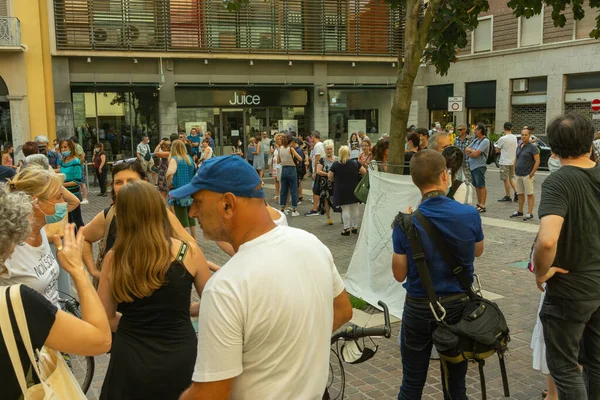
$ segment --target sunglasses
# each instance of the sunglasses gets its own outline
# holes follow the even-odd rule
[[[115,161],[113,164],[113,166],[115,166],[123,164],[131,164],[139,160],[136,159],[138,158],[130,158],[128,159]]]

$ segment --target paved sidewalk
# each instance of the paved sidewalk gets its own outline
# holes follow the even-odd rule
[[[496,171],[488,171],[488,212],[484,215],[490,223],[484,222],[484,230],[486,239],[484,255],[476,261],[476,270],[482,281],[484,289],[503,296],[497,301],[507,318],[512,337],[507,362],[512,399],[527,399],[540,398],[540,393],[545,385],[545,377],[531,369],[532,355],[529,345],[535,321],[540,295],[535,286],[533,274],[527,271],[522,262],[528,257],[530,247],[535,235],[537,220],[526,222],[510,221],[508,215],[514,211],[516,204],[497,203],[496,199],[503,196],[503,188]],[[394,323],[391,339],[375,340],[380,347],[378,353],[369,361],[359,365],[343,365],[346,372],[346,399],[396,399],[402,377],[401,359],[398,342],[400,323]],[[340,235],[342,228],[339,214],[333,214],[334,226],[327,226],[325,217],[288,217],[289,224],[313,233],[329,247],[334,257],[340,273],[346,273],[358,235],[346,237]],[[491,358],[485,369],[488,395],[489,399],[503,398],[501,381],[497,358]],[[441,399],[441,382],[438,362],[432,362],[423,399]],[[85,222],[89,221],[109,203],[108,198],[96,197],[97,189],[90,187],[90,204],[82,206]],[[108,363],[108,356],[96,357],[96,372],[93,385],[88,394],[88,399],[97,399]],[[208,259],[222,265],[229,258],[211,242],[199,239],[200,245]],[[481,398],[477,366],[470,366],[467,380],[469,397],[473,399]],[[301,214],[311,209],[309,183],[305,181],[304,202],[298,207]],[[271,179],[266,179],[268,200],[273,205],[274,190],[270,189]],[[540,184],[545,177],[540,176],[536,183],[536,200],[539,201]]]

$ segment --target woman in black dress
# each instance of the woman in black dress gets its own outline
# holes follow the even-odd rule
[[[328,172],[328,177],[330,181],[335,181],[333,188],[333,200],[334,206],[341,207],[344,230],[340,233],[344,236],[349,236],[350,232],[358,234],[359,207],[359,201],[354,194],[354,190],[360,181],[362,175],[366,174],[366,169],[356,160],[350,158],[350,150],[348,146],[342,146],[339,151],[339,159],[333,163]]]
[[[112,250],[106,254],[101,274],[99,293],[115,336],[110,360],[100,398],[104,400],[153,400],[176,400],[190,384],[196,358],[197,339],[190,319],[190,300],[192,284],[200,294],[205,280],[200,270],[205,261],[199,249],[176,238],[166,210],[158,192],[154,186],[144,181],[135,181],[122,187],[116,200],[117,236]]]

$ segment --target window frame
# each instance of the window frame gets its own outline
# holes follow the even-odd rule
[[[524,46],[522,44],[522,21],[524,17],[522,16],[518,18],[517,42],[517,48],[529,48],[537,46],[540,46],[544,44],[544,20],[545,4],[543,4],[542,9],[539,15],[541,19],[540,26],[540,40],[539,44],[530,45]]]
[[[489,52],[493,52],[494,32],[494,15],[490,15],[488,16],[479,17],[477,21],[489,20],[487,19],[491,20],[490,31],[491,31],[490,40],[490,49],[485,51],[475,52],[475,33],[477,29],[473,30],[471,33],[471,54],[481,54]]]

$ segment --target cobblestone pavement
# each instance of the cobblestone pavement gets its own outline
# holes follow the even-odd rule
[[[534,278],[522,262],[527,259],[535,233],[527,231],[527,226],[539,224],[539,220],[517,223],[509,229],[502,224],[516,208],[516,203],[498,203],[497,199],[503,196],[504,191],[497,169],[490,169],[487,174],[488,186],[487,214],[482,214],[496,226],[484,222],[485,248],[483,256],[476,261],[476,271],[481,278],[484,289],[503,296],[497,302],[504,312],[511,330],[512,339],[507,360],[511,397],[515,399],[527,399],[540,398],[540,393],[546,384],[544,376],[532,370],[532,353],[529,346],[535,323],[540,294],[535,286]],[[346,398],[351,400],[396,398],[402,378],[401,356],[397,342],[400,324],[396,322],[393,326],[392,338],[375,340],[380,347],[378,353],[370,361],[357,365],[345,364],[346,378]],[[342,229],[339,214],[334,214],[334,226],[327,226],[325,217],[288,217],[289,225],[301,228],[316,234],[329,248],[333,254],[340,273],[346,273],[358,235],[346,237],[339,235]],[[497,358],[491,357],[485,367],[488,399],[503,398],[500,374]],[[439,362],[432,362],[423,399],[442,399]],[[84,221],[88,221],[110,203],[108,198],[96,197],[98,189],[91,185],[90,194],[90,204],[83,206]],[[88,395],[88,399],[97,399],[108,364],[108,356],[96,357],[96,371],[93,383]],[[199,238],[200,245],[208,259],[222,266],[229,258],[212,243]],[[476,366],[472,365],[469,369],[467,381],[469,397],[473,399],[481,398],[479,378]],[[302,214],[310,209],[310,181],[305,181],[304,202],[298,208]],[[539,173],[536,179],[536,200],[539,201],[540,186],[548,173]],[[274,205],[274,191],[271,187],[272,181],[267,177],[267,195],[270,203]],[[333,385],[339,384],[339,375]]]

